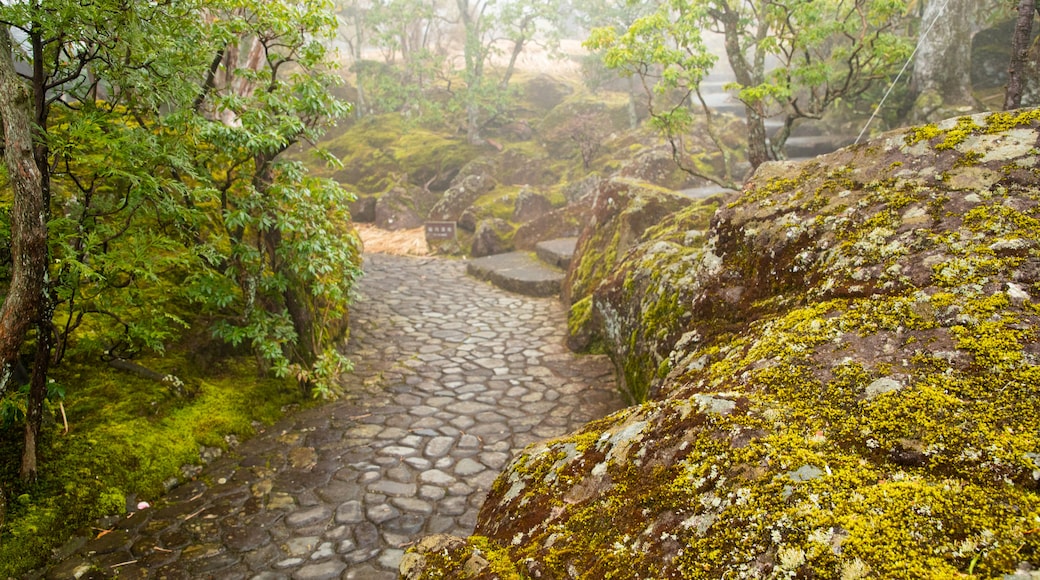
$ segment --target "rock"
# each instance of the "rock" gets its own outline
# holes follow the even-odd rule
[[[600,329],[600,339],[633,393],[648,399],[564,437],[533,444],[514,458],[491,487],[470,540],[453,539],[441,549],[418,549],[405,559],[425,577],[470,577],[482,559],[526,577],[795,577],[955,577],[985,560],[985,576],[1010,577],[1037,566],[1037,421],[1040,416],[1040,313],[1025,290],[1040,282],[1034,247],[1040,240],[1040,176],[1036,173],[1040,110],[974,116],[887,134],[865,145],[847,148],[810,162],[764,165],[736,201],[718,209],[708,224],[704,208],[688,205],[652,224],[634,218],[643,202],[618,181],[602,189],[595,217],[599,231],[582,233],[586,246],[618,252],[589,263],[580,303]],[[997,254],[990,247],[1003,239],[1029,255]],[[966,166],[970,177],[950,185],[950,174]]]
[[[676,164],[669,147],[663,144],[643,149],[633,158],[625,163],[618,172],[619,176],[644,182],[674,190],[680,190],[701,185],[704,183],[681,170]]]
[[[594,290],[603,282],[629,249],[638,243],[647,230],[681,209],[698,203],[674,192],[643,183],[620,179],[615,179],[602,183],[591,201],[591,205],[562,289],[563,302],[572,306],[569,321],[569,345],[578,350],[585,350],[595,342],[599,333],[592,317],[593,311],[588,303]]]
[[[563,189],[564,196],[568,203],[571,204],[587,199],[591,199],[602,184],[603,180],[598,174],[593,174],[579,181],[573,181],[566,184]]]
[[[471,206],[464,211],[459,218],[457,224],[458,228],[472,233],[476,231],[477,226],[480,221],[490,216],[489,212],[481,208]]]
[[[355,201],[350,204],[350,211],[352,220],[361,223],[372,223],[376,221],[376,210],[378,199],[372,196],[361,196],[359,195]]]
[[[521,577],[515,568],[510,565],[508,559],[496,558],[496,567],[492,570],[488,558],[497,556],[499,551],[490,549],[486,546],[476,547],[468,544],[466,540],[450,535],[438,534],[425,538],[403,555],[399,568],[401,580],[416,580],[435,577],[438,571],[451,569],[455,572],[451,577],[460,580],[489,580]]]
[[[471,257],[482,257],[506,252],[512,250],[505,239],[512,229],[507,221],[496,218],[482,220],[476,229],[471,250]]]
[[[425,219],[415,210],[415,201],[411,192],[405,187],[399,186],[393,188],[378,199],[376,203],[374,221],[381,229],[392,230],[414,229],[423,225]]]
[[[429,218],[435,221],[458,221],[463,212],[482,196],[494,189],[496,184],[492,175],[495,167],[492,161],[482,158],[467,164],[455,179],[452,184],[430,211]]]
[[[505,185],[543,187],[551,186],[559,181],[559,177],[551,170],[551,158],[545,155],[532,156],[516,150],[510,149],[505,151],[496,158],[495,179],[500,183]]]
[[[526,188],[522,188],[516,199],[513,215],[513,221],[519,223],[528,222],[536,218],[543,216],[553,209],[552,204],[545,196],[533,192]]]
[[[550,111],[561,103],[574,92],[571,85],[546,74],[539,74],[522,85],[523,99],[537,110],[545,112]]]
[[[539,242],[551,239],[577,237],[581,232],[590,215],[591,209],[591,198],[585,198],[580,202],[571,204],[551,211],[519,226],[513,237],[513,243],[516,248],[522,250],[534,250]]]

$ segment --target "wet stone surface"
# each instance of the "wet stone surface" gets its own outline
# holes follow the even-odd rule
[[[320,580],[337,578],[393,579],[404,550],[423,536],[435,533],[470,534],[487,490],[514,453],[530,443],[563,434],[621,407],[606,357],[575,356],[564,347],[565,313],[555,299],[518,296],[464,276],[464,262],[369,255],[351,318],[351,339],[346,349],[357,369],[342,379],[349,398],[289,417],[209,464],[194,480],[176,488],[153,508],[130,514],[115,523],[110,532],[65,551],[70,555],[33,577],[203,578]]]

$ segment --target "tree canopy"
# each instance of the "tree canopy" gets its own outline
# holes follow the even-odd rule
[[[104,360],[131,359],[143,352],[161,352],[191,329],[208,328],[212,339],[251,349],[263,370],[296,377],[304,390],[328,397],[336,393],[335,376],[347,363],[334,347],[343,328],[351,287],[359,272],[359,244],[351,228],[346,205],[353,197],[333,181],[312,177],[301,162],[283,155],[294,145],[315,142],[331,123],[349,112],[349,106],[331,96],[335,63],[327,47],[337,27],[331,3],[324,0],[245,0],[142,2],[91,0],[72,4],[48,0],[31,0],[0,5],[4,37],[13,39],[0,51],[7,182],[0,196],[10,208],[11,265],[0,331],[0,397],[17,389],[12,372],[26,353],[33,359],[22,477],[35,477],[34,439],[49,368],[71,352]]]
[[[626,28],[609,26],[595,29],[585,45],[601,53],[608,67],[642,79],[654,124],[672,141],[678,161],[687,155],[683,140],[697,115],[708,116],[708,132],[712,131],[710,110],[700,95],[701,84],[717,63],[704,34],[718,34],[735,81],[727,87],[744,106],[747,125],[747,156],[752,169],[769,159],[782,158],[782,149],[797,120],[820,118],[836,104],[853,102],[890,75],[892,68],[909,54],[908,43],[897,26],[906,10],[903,0],[767,0],[677,0],[662,4],[656,12],[639,17]],[[728,164],[722,175],[685,166],[691,172],[722,185],[734,186],[732,170]],[[767,135],[765,120],[779,118],[780,128]],[[720,149],[724,149],[718,138],[714,139]]]

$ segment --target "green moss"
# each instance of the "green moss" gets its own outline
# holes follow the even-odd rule
[[[965,141],[970,136],[978,132],[982,129],[971,117],[962,117],[957,119],[955,127],[945,132],[944,140],[933,147],[938,151],[951,150]]]
[[[10,507],[0,546],[0,576],[7,577],[39,565],[50,554],[50,550],[79,528],[102,516],[124,513],[128,494],[151,500],[160,496],[166,480],[179,475],[181,465],[198,462],[200,445],[226,447],[224,435],[234,434],[244,439],[254,432],[253,420],[268,425],[281,415],[284,405],[298,401],[295,388],[284,380],[257,380],[253,361],[245,360],[229,364],[222,373],[203,375],[199,394],[191,400],[172,398],[163,385],[95,365],[62,367],[53,376],[68,389],[65,407],[71,430],[66,435],[52,416],[41,438],[42,465],[38,484],[15,491],[25,499]],[[9,451],[21,449],[15,441],[3,441],[2,475],[10,481],[16,481],[17,454]],[[171,357],[142,362],[156,369],[188,368],[184,361]]]
[[[591,296],[587,296],[572,304],[568,314],[568,331],[571,336],[576,336],[585,329],[591,320],[592,310],[593,305]]]

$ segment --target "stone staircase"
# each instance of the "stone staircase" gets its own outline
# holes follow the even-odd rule
[[[805,120],[796,126],[794,132],[786,141],[784,149],[787,158],[795,160],[805,159],[832,152],[842,147],[853,144],[855,136],[832,134],[825,134],[817,123]],[[729,91],[723,87],[734,80],[730,72],[714,72],[701,83],[701,92],[706,104],[716,113],[733,115],[742,119],[746,116],[744,105]],[[765,120],[767,134],[771,135],[782,126],[782,119],[774,117]]]
[[[512,252],[471,259],[467,265],[467,273],[476,278],[488,281],[499,287],[509,291],[530,296],[553,296],[559,294],[562,282],[577,244],[577,238],[561,238],[537,243],[535,252]]]

